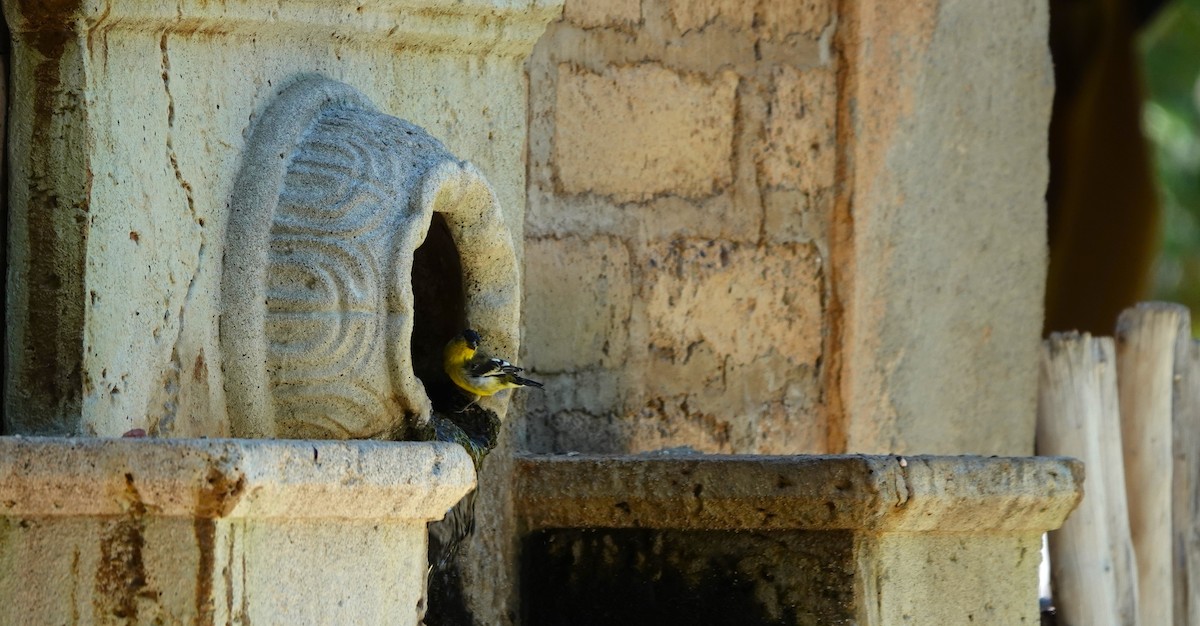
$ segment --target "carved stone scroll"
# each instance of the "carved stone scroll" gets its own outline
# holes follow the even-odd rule
[[[441,214],[460,257],[463,276],[445,280],[448,289],[462,285],[465,310],[459,313],[500,352],[515,355],[518,340],[519,282],[512,242],[494,192],[476,167],[457,158],[419,126],[378,112],[362,94],[345,84],[310,76],[285,89],[262,115],[249,142],[231,204],[222,281],[221,347],[231,428],[235,437],[318,438],[391,437],[430,418],[431,402],[413,368],[414,295],[412,283],[414,253],[425,239],[435,212]],[[503,416],[508,397],[489,399],[485,406]]]

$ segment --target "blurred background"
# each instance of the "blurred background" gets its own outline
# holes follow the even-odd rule
[[[1200,0],[1177,0],[1166,4],[1143,30],[1139,39],[1139,51],[1146,78],[1147,98],[1143,112],[1143,127],[1152,144],[1154,168],[1162,211],[1161,246],[1153,276],[1153,294],[1155,298],[1183,303],[1193,310],[1200,310]],[[1193,320],[1193,335],[1200,327],[1200,322]]]
[[[1047,291],[1046,332],[1076,329],[1109,336],[1119,311],[1142,299],[1170,300],[1200,311],[1200,0],[1051,0],[1051,36],[1057,87],[1051,134],[1052,179],[1048,193],[1051,260]],[[1200,318],[1193,320],[1193,335],[1200,329]]]

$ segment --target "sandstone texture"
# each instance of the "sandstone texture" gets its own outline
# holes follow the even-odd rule
[[[624,452],[685,445],[708,451],[751,453],[826,451],[825,355],[828,332],[827,227],[835,186],[837,94],[829,8],[764,23],[761,2],[678,1],[642,2],[638,22],[611,15],[604,24],[577,19],[588,4],[567,2],[563,20],[553,23],[535,48],[530,64],[529,210],[526,215],[524,359],[556,392],[526,397],[527,418],[518,434],[526,451]]]
[[[458,445],[437,443],[335,442],[250,440],[73,439],[5,436],[0,441],[0,623],[91,623],[95,624],[234,623],[314,625],[336,623],[418,624],[421,618],[426,561],[425,524],[439,517],[475,485],[470,457]]]
[[[713,81],[688,77],[650,64],[618,69],[600,75],[559,65],[555,113],[554,162],[556,175],[563,191],[569,194],[592,193],[622,200],[642,200],[665,193],[687,197],[705,197],[731,181],[734,99],[738,79],[730,72]]]
[[[271,102],[298,79],[315,74],[353,86],[381,112],[410,121],[440,140],[450,152],[470,160],[492,185],[520,261],[525,193],[526,94],[522,78],[522,62],[547,21],[562,10],[554,2],[489,2],[290,3],[284,6],[248,0],[225,3],[187,0],[167,5],[130,0],[101,3],[3,3],[13,36],[11,140],[10,241],[5,428],[7,432],[115,436],[135,427],[172,437],[230,435],[220,348],[222,262],[235,185],[253,130]]]
[[[567,1],[563,20],[552,23],[529,61],[530,103],[528,200],[525,275],[526,347],[522,357],[557,391],[529,398],[519,436],[529,452],[633,452],[676,446],[726,453],[855,452],[1021,454],[1032,453],[1035,377],[1046,261],[1043,196],[1047,178],[1045,147],[1052,88],[1045,7],[1036,3],[967,4],[929,0],[910,7],[886,3],[740,2],[721,0],[648,0],[637,13],[623,6]]]
[[[1082,497],[1083,465],[1073,459],[1017,457],[765,456],[652,453],[626,456],[524,456],[516,466],[516,513],[521,524],[525,562],[523,584],[548,600],[527,610],[533,624],[606,622],[596,614],[631,624],[651,624],[680,613],[696,623],[801,624],[996,624],[1038,623],[1038,567],[1042,533],[1059,527]]]
[[[318,76],[296,81],[265,111],[254,130],[232,199],[222,280],[221,342],[230,427],[235,436],[308,439],[399,438],[429,421],[434,406],[418,373],[431,385],[441,374],[441,347],[470,323],[499,355],[516,353],[519,318],[519,280],[512,240],[493,189],[474,166],[451,155],[443,144],[412,123],[379,113],[355,88]],[[417,266],[418,253],[432,227],[443,227],[458,258],[439,272],[422,272]],[[509,396],[501,394],[480,401],[503,417]],[[419,294],[428,301],[417,303],[414,283],[422,280],[435,283]],[[427,355],[412,347],[414,343],[433,344]],[[420,356],[432,363],[413,363]]]
[[[831,241],[846,244],[830,261],[838,273],[833,289],[841,310],[838,394],[843,406],[835,420],[836,444],[849,451],[1004,454],[1030,454],[1033,450],[1037,376],[1047,256],[1044,195],[1048,177],[1047,132],[1053,86],[1048,44],[1048,7],[1039,1],[969,4],[928,0],[902,5],[884,2],[851,5],[849,13],[838,16],[838,39],[846,57],[853,60],[843,80],[839,143],[844,147],[848,189],[837,208]]]

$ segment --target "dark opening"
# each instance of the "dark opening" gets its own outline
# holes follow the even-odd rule
[[[425,241],[416,249],[413,260],[412,283],[414,298],[414,325],[411,343],[414,372],[424,385],[436,411],[444,411],[456,401],[457,393],[442,368],[442,351],[448,341],[466,328],[465,299],[460,258],[454,241],[443,215],[435,211]]]
[[[411,346],[414,372],[424,385],[433,407],[429,430],[419,437],[460,444],[468,451],[478,471],[483,459],[497,443],[500,421],[495,413],[471,402],[474,398],[457,389],[444,372],[442,362],[444,345],[467,327],[464,282],[460,256],[444,216],[435,211],[426,238],[414,253],[412,276],[414,303],[414,324]],[[466,604],[460,559],[462,548],[474,530],[474,491],[455,506],[442,521],[429,523],[428,559],[431,566],[428,581],[427,610],[424,623],[430,626],[475,626],[475,621]]]
[[[779,626],[805,624],[847,625],[854,623],[853,535],[845,531],[739,531],[624,529],[553,529],[531,533],[522,540],[521,571],[521,623],[530,626],[596,626],[618,624],[625,626],[713,625]]]

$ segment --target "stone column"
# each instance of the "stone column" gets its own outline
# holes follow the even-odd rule
[[[1048,178],[1048,129],[1054,85],[1049,52],[1049,8],[1043,0],[967,3],[932,0],[902,4],[874,1],[839,3],[837,48],[844,64],[839,81],[838,133],[840,194],[831,218],[831,267],[833,284],[835,393],[842,407],[831,415],[832,451],[961,454],[1032,454],[1039,352],[1047,260],[1045,194]]]

